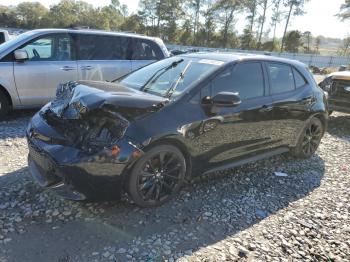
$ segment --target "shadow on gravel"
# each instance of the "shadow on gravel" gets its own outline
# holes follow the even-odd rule
[[[340,138],[345,139],[350,142],[350,114],[344,114],[336,113],[336,115],[331,115],[329,119],[329,123],[328,132],[329,133]]]
[[[181,191],[179,196],[173,200],[160,207],[151,209],[141,209],[127,202],[107,202],[92,204],[63,201],[49,193],[42,193],[37,187],[25,186],[32,190],[30,196],[48,195],[51,200],[45,205],[41,201],[41,209],[44,213],[48,209],[72,210],[74,214],[80,211],[81,217],[53,222],[59,228],[53,231],[53,224],[45,224],[45,214],[42,222],[28,223],[27,233],[23,234],[15,241],[10,242],[11,254],[16,258],[17,254],[21,254],[18,258],[32,259],[36,261],[57,261],[63,255],[73,258],[82,254],[89,256],[95,251],[103,251],[105,247],[113,247],[117,250],[124,247],[127,251],[131,246],[137,246],[138,251],[137,260],[143,259],[147,261],[164,261],[163,245],[168,245],[173,252],[183,256],[186,250],[193,252],[233,236],[239,232],[250,227],[309,194],[316,188],[320,186],[325,170],[325,163],[317,154],[308,160],[297,160],[284,155],[248,165],[203,178],[188,186]],[[26,172],[26,168],[9,174],[0,179],[1,183],[13,176],[15,180],[19,174]],[[275,171],[285,172],[287,177],[279,177],[274,174]],[[123,261],[126,253],[116,254],[116,259]]]
[[[25,130],[27,126],[27,124],[30,119],[36,112],[36,110],[18,110],[11,112],[9,116],[8,116],[4,119],[0,120],[0,139],[5,139],[20,138],[25,137]]]
[[[21,118],[29,118],[33,116],[39,109],[39,108],[35,109],[31,109],[15,110],[11,111],[10,114],[3,119],[0,120],[0,124],[3,122],[17,120]]]

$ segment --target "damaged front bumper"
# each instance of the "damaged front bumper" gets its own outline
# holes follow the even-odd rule
[[[115,145],[119,148],[117,154],[106,147],[92,153],[80,148],[75,147],[66,143],[61,143],[56,141],[65,141],[60,133],[47,123],[38,112],[33,118],[28,127],[26,132],[29,150],[28,161],[29,170],[35,180],[42,186],[50,189],[65,198],[76,200],[83,200],[87,199],[92,200],[119,199],[123,191],[123,186],[126,173],[132,164],[143,152],[125,137],[121,138]]]

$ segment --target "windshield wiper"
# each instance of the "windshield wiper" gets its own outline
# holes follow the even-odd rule
[[[148,90],[147,87],[150,82],[153,81],[157,80],[161,75],[170,69],[177,66],[180,63],[184,61],[184,59],[180,59],[178,60],[173,62],[169,65],[161,68],[156,71],[147,81],[139,90],[145,92]]]
[[[176,84],[174,84],[168,89],[164,95],[164,97],[170,98],[175,91],[178,85],[183,78],[184,78],[185,74],[190,66],[191,65],[191,61],[190,61],[183,70],[184,71],[180,72],[179,76],[175,83]]]

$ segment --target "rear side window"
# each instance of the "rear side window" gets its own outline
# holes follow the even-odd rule
[[[81,60],[127,60],[129,56],[128,48],[130,39],[128,37],[105,35],[85,35],[81,34],[76,37],[76,44],[78,52],[78,59]]]
[[[238,92],[241,99],[244,100],[252,98],[264,96],[264,80],[262,68],[261,63],[257,62],[247,62],[245,63],[238,64],[231,70],[226,70],[213,80],[212,84],[213,96],[220,92],[226,91],[231,92]]]
[[[304,77],[295,69],[293,67],[293,73],[295,81],[296,88],[299,88],[304,86],[304,84],[305,86],[307,82],[306,82]]]
[[[294,79],[293,77],[292,68],[288,65],[277,63],[268,63],[268,72],[270,80],[271,94],[277,94],[292,91],[295,89]]]
[[[154,42],[147,39],[143,39],[133,38],[132,41],[132,60],[159,60],[163,58],[164,58],[164,56],[159,46],[155,43]]]

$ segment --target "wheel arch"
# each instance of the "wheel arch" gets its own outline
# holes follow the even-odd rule
[[[318,113],[314,114],[311,118],[310,116],[310,120],[312,117],[318,118],[321,122],[324,128],[323,133],[325,133],[327,129],[328,125],[328,116],[326,117],[324,113]]]
[[[191,178],[193,161],[190,153],[187,147],[184,142],[180,140],[173,137],[164,137],[156,140],[150,143],[142,149],[144,150],[142,151],[147,151],[156,146],[166,144],[171,145],[179,149],[184,156],[186,163],[186,178],[189,179]]]
[[[13,102],[11,96],[7,90],[4,86],[0,85],[0,92],[3,93],[6,97],[11,107],[13,106]]]

